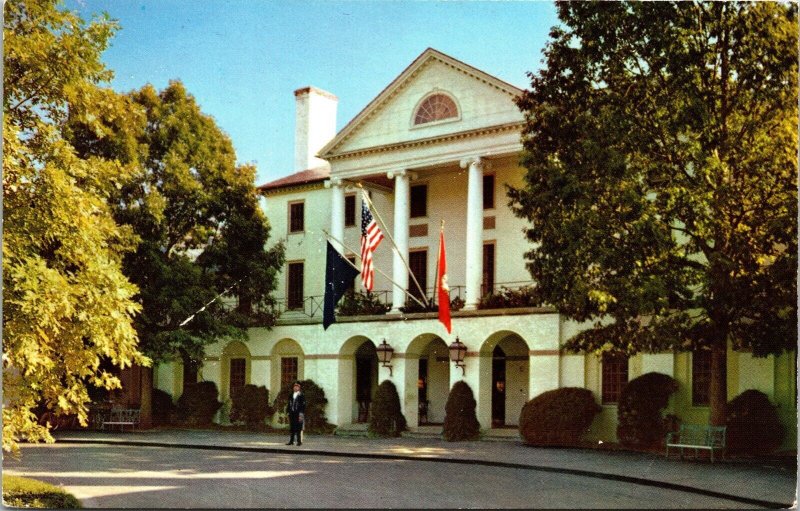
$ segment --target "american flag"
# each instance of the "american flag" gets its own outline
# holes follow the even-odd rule
[[[362,236],[361,239],[361,262],[362,266],[361,271],[362,281],[365,288],[369,291],[373,289],[374,273],[372,257],[374,251],[383,239],[383,235],[372,215],[367,205],[366,196],[362,200],[361,225]]]

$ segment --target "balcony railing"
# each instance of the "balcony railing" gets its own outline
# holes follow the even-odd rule
[[[481,287],[482,297],[479,304],[480,309],[530,306],[535,294],[530,281],[516,281],[517,282],[494,283],[488,293],[485,285]],[[303,296],[302,301],[292,300],[294,306],[289,307],[289,299],[276,299],[271,309],[272,313],[278,317],[286,313],[292,313],[310,318],[322,316],[324,305],[324,295]],[[369,303],[369,312],[359,312],[349,304],[343,307],[343,302],[339,302],[337,313],[342,314],[342,308],[347,309],[347,315],[381,314],[391,309],[392,305],[391,290],[378,290],[368,294],[359,292],[362,301]],[[425,290],[426,297],[431,305],[427,310],[409,298],[401,309],[405,312],[421,312],[437,310],[437,295],[436,288],[430,287]],[[462,285],[450,286],[449,295],[452,310],[458,310],[463,307],[466,293],[466,286]],[[375,304],[382,304],[384,312],[376,312]]]

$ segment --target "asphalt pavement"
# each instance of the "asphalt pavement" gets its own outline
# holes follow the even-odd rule
[[[473,465],[508,468],[582,478],[595,484],[609,481],[629,483],[642,488],[662,488],[699,496],[723,498],[750,507],[793,507],[797,500],[797,460],[724,460],[711,463],[706,457],[700,460],[669,458],[657,454],[597,449],[543,448],[530,447],[518,440],[501,442],[489,441],[448,442],[438,438],[382,438],[342,437],[327,435],[306,435],[302,446],[286,446],[287,435],[237,431],[161,429],[144,431],[124,432],[96,431],[72,431],[56,432],[57,443],[165,447],[220,451],[281,454],[297,458],[314,457],[409,461],[455,466]]]

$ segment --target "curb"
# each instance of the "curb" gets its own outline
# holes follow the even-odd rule
[[[307,449],[300,450],[281,448],[271,448],[170,443],[123,440],[101,440],[60,439],[56,441],[65,444],[95,444],[121,446],[155,447],[226,451],[231,452],[252,452],[278,454],[296,454],[314,456],[411,461],[419,462],[446,463],[464,465],[477,465],[571,475],[633,484],[672,490],[717,498],[772,509],[792,508],[793,504],[744,497],[681,484],[586,470],[474,459],[442,458],[433,458],[405,455],[341,452]]]

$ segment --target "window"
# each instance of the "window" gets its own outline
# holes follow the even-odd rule
[[[410,218],[424,217],[427,216],[427,185],[415,185],[410,188]]]
[[[454,118],[458,117],[458,111],[455,102],[450,98],[443,94],[434,94],[425,99],[419,107],[416,112],[414,120],[414,125],[418,125],[440,120]]]
[[[493,209],[495,206],[495,176],[491,174],[489,175],[483,175],[483,209]]]
[[[302,202],[289,203],[289,233],[303,232],[304,228],[304,203]]]
[[[346,195],[345,198],[345,226],[355,226],[356,222],[356,195]]]
[[[411,272],[416,278],[420,286],[423,290],[427,289],[427,250],[420,250],[418,251],[409,252],[409,265]],[[421,295],[419,290],[411,275],[409,275],[409,293],[421,299]]]
[[[303,309],[304,266],[303,262],[288,263],[287,305],[288,309]]]
[[[483,277],[481,294],[484,295],[494,292],[495,258],[495,243],[487,243],[483,245]]]
[[[692,352],[692,404],[696,406],[708,406],[709,402],[711,370],[711,352],[708,350],[700,350]]]
[[[628,356],[617,354],[604,353],[602,360],[602,403],[607,404],[618,403],[622,389],[628,380]]]
[[[238,389],[244,386],[246,382],[246,358],[232,358],[230,361],[230,396]]]
[[[298,380],[298,357],[281,357],[281,389],[290,388],[293,383]]]

